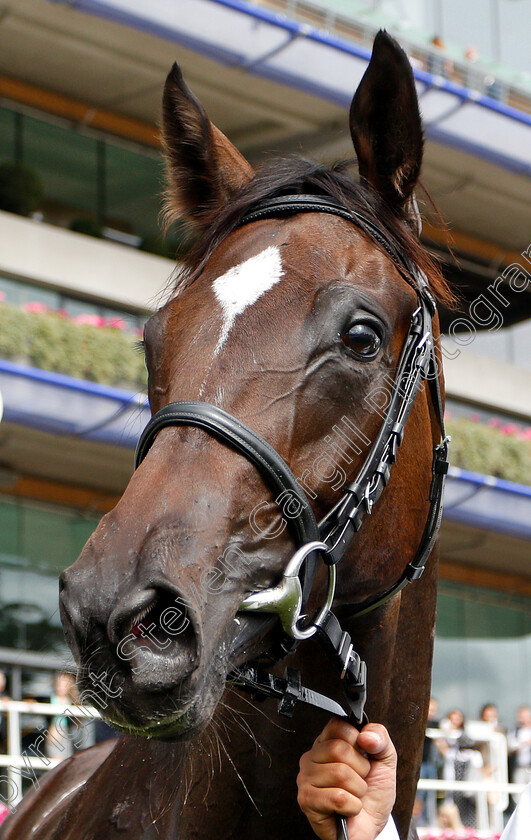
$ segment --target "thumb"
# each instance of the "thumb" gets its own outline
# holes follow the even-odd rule
[[[381,762],[394,770],[397,765],[397,757],[396,750],[386,729],[383,725],[374,723],[368,723],[361,731],[358,736],[357,742],[357,746],[366,752],[369,758]]]

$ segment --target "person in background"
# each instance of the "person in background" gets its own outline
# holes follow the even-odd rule
[[[498,767],[496,763],[501,756],[496,746],[494,733],[502,735],[505,742],[504,754],[507,755],[507,748],[506,731],[500,724],[498,706],[490,701],[481,707],[478,722],[474,724],[474,737],[479,740],[484,763],[482,772],[484,781],[496,782]],[[488,804],[493,808],[497,808],[500,799],[499,794],[494,791],[489,791],[487,798]]]
[[[436,49],[429,50],[427,62],[427,69],[431,74],[438,75],[447,76],[451,74],[453,70],[453,62],[445,55],[446,45],[444,41],[441,37],[436,35],[431,39],[431,46]]]
[[[398,833],[390,814],[395,800],[397,756],[387,730],[379,724],[367,724],[360,732],[344,720],[332,719],[318,737],[309,751],[302,756],[297,780],[299,804],[316,835],[322,840],[337,840],[337,813],[347,816],[348,840],[398,840]],[[531,782],[526,788],[500,840],[529,840],[529,828],[531,824]]]
[[[439,808],[437,814],[437,823],[440,828],[446,829],[450,829],[453,831],[459,831],[463,829],[458,807],[455,803],[445,802]]]
[[[493,703],[488,703],[483,705],[480,711],[480,721],[481,721],[489,725],[492,730],[498,732],[505,734],[505,729],[499,724],[499,714],[498,707]]]
[[[438,776],[438,770],[441,764],[441,756],[436,744],[432,738],[426,736],[424,740],[420,777],[426,779],[436,779]],[[421,809],[416,818],[416,823],[418,826],[427,825],[434,825],[436,818],[436,791],[426,791],[420,790],[417,798],[422,805]],[[439,729],[439,720],[438,711],[439,705],[436,698],[430,697],[427,726],[428,729]]]
[[[7,749],[7,716],[2,713],[2,701],[8,701],[11,699],[7,692],[7,679],[5,673],[0,670],[0,754],[4,754]]]
[[[64,715],[57,715],[51,720],[47,730],[46,741],[46,755],[50,758],[57,758],[64,759],[71,756],[74,751],[73,735],[71,721]],[[77,701],[77,691],[75,683],[75,678],[72,674],[65,672],[60,672],[55,675],[54,684],[54,691],[50,702],[59,705],[65,709]]]
[[[477,62],[479,58],[479,54],[478,49],[473,45],[471,45],[466,48],[464,55],[465,59],[469,62],[473,63]]]
[[[4,671],[0,670],[0,699],[5,699],[9,700],[10,699],[7,693],[7,679],[6,675]]]
[[[508,746],[511,763],[511,781],[515,783],[527,783],[531,782],[531,707],[528,705],[521,705],[517,711],[517,726],[508,732]],[[515,796],[516,802],[519,798]]]
[[[452,709],[448,714],[446,719],[441,722],[441,729],[444,733],[444,737],[437,740],[437,747],[443,759],[442,778],[448,781],[482,781],[483,758],[476,744],[465,734],[465,720],[462,711],[458,709]],[[467,827],[474,827],[475,821],[475,800],[473,794],[461,790],[448,792],[445,803],[453,803],[457,804],[462,822]]]
[[[465,722],[463,712],[457,708],[453,708],[440,722],[440,727],[446,735],[458,737],[463,733]]]

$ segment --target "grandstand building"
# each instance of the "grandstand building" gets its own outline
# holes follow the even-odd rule
[[[482,19],[469,28],[462,2],[458,30],[435,0],[417,0],[411,4],[332,0],[193,0],[146,2],[139,0],[19,0],[0,12],[0,390],[5,408],[0,430],[0,668],[8,671],[11,696],[48,696],[51,672],[68,660],[57,609],[57,577],[76,557],[101,515],[115,504],[132,471],[134,443],[147,418],[142,357],[132,348],[148,312],[157,306],[175,264],[168,256],[180,245],[179,230],[163,243],[158,220],[163,177],[157,126],[164,77],[176,59],[213,120],[254,165],[270,152],[297,152],[326,161],[352,156],[345,111],[366,67],[374,34],[383,25],[402,42],[411,57],[426,127],[424,185],[451,228],[451,244],[428,200],[423,200],[424,242],[441,257],[444,270],[463,295],[459,313],[442,312],[448,411],[454,453],[441,536],[441,577],[433,687],[443,709],[458,705],[473,717],[483,702],[496,701],[506,722],[511,724],[516,706],[531,698],[531,326],[531,68],[522,19],[531,12],[531,1],[497,0]],[[402,5],[410,7],[411,20],[403,18]]]

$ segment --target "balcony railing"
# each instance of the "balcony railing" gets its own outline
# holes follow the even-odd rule
[[[420,39],[414,40],[408,36],[407,29],[397,29],[396,34],[416,68],[483,95],[526,113],[531,113],[531,92],[525,88],[525,74],[514,71],[515,77],[522,76],[521,83],[508,81],[503,75],[513,72],[499,65],[457,59],[443,49],[422,44]],[[370,52],[377,27],[374,22],[369,24],[358,17],[351,17],[310,0],[254,0],[256,5],[263,6],[314,28],[323,30],[338,37],[355,43]]]

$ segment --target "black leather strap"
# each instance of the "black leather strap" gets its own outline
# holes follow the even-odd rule
[[[236,450],[254,464],[272,490],[276,499],[280,494],[289,493],[288,499],[295,503],[295,512],[291,503],[289,520],[293,525],[299,546],[319,539],[319,531],[312,508],[303,490],[285,461],[268,442],[244,423],[220,408],[208,403],[192,401],[178,401],[166,405],[153,416],[143,431],[138,443],[135,455],[135,469],[143,461],[159,431],[169,426],[190,425],[203,429]],[[316,558],[310,556],[303,571],[303,596],[306,601],[309,596],[315,572]]]
[[[346,701],[350,710],[349,717],[359,726],[363,726],[367,686],[366,664],[355,650],[350,634],[342,628],[334,612],[329,611],[319,622],[317,632],[320,641],[338,671],[343,682]]]
[[[297,702],[302,702],[340,717],[348,717],[349,713],[344,710],[340,704],[330,698],[302,685],[300,673],[294,669],[287,667],[283,678],[272,674],[248,663],[242,667],[231,672],[228,678],[230,683],[254,695],[257,699],[261,696],[275,697],[279,699],[279,713],[291,718]]]
[[[427,519],[423,533],[413,560],[407,565],[403,573],[395,584],[387,590],[354,606],[349,605],[338,609],[337,611],[342,620],[360,617],[383,605],[397,594],[409,583],[419,579],[424,571],[426,563],[432,551],[439,530],[443,509],[443,498],[445,479],[448,469],[448,439],[445,440],[435,448],[436,454],[433,464],[433,472],[429,495],[430,505]]]

